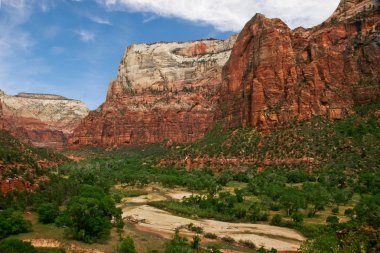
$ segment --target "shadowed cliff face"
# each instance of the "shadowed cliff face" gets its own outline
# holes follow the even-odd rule
[[[236,37],[232,37],[227,41],[209,40],[181,43],[162,43],[133,45],[127,49],[119,67],[118,78],[110,83],[106,102],[96,110],[90,113],[74,132],[73,136],[69,141],[72,148],[84,145],[93,146],[128,145],[155,143],[166,141],[182,143],[196,140],[213,127],[216,104],[216,92],[221,82],[221,76],[222,68],[228,59],[231,50]]]
[[[230,58],[223,71],[223,83],[221,87],[219,104],[221,109],[221,117],[228,127],[251,126],[264,130],[271,129],[280,123],[305,120],[315,115],[322,115],[327,116],[331,119],[339,119],[351,113],[355,104],[371,103],[380,101],[380,17],[376,1],[342,1],[338,9],[330,19],[319,26],[307,30],[302,28],[292,30],[279,19],[268,19],[262,15],[258,14],[244,27],[237,40],[231,54]]]
[[[0,128],[6,130],[19,139],[36,147],[45,147],[57,149],[62,149],[67,143],[67,139],[73,130],[88,113],[88,110],[82,102],[68,99],[60,96],[52,95],[37,94],[21,93],[15,96],[9,96],[2,92],[0,94]]]

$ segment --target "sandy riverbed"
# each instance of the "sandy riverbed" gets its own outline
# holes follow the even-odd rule
[[[220,237],[228,236],[233,238],[235,241],[244,240],[248,240],[254,243],[259,247],[263,246],[268,249],[275,248],[280,251],[297,251],[301,243],[305,238],[297,232],[291,229],[261,224],[231,223],[204,219],[194,220],[177,216],[165,211],[146,205],[139,206],[130,206],[123,209],[123,218],[131,217],[137,220],[143,220],[139,223],[138,227],[157,233],[164,235],[172,234],[177,227],[184,226],[192,223],[203,228],[206,233],[213,233]]]

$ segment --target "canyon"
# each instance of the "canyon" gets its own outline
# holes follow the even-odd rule
[[[66,98],[61,96],[45,94],[40,94],[20,93],[14,96],[10,96],[0,90],[0,128],[7,131],[25,143],[38,147],[61,149],[66,147],[68,137],[77,126],[82,119],[87,115],[89,111],[83,102]]]
[[[379,3],[375,0],[353,0],[341,2],[334,14],[322,24],[309,29],[299,28],[292,30],[285,23],[278,19],[269,19],[259,13],[249,22],[238,36],[234,36],[225,41],[209,40],[180,43],[164,43],[131,45],[126,51],[121,61],[117,78],[110,83],[106,101],[96,110],[91,112],[78,126],[69,140],[69,147],[74,148],[84,146],[122,146],[159,143],[173,144],[190,142],[200,138],[220,121],[227,128],[235,128],[239,126],[248,126],[255,127],[262,131],[269,131],[279,126],[297,121],[304,121],[314,116],[324,116],[333,120],[342,118],[353,113],[353,106],[363,104],[378,102],[380,98],[380,44]]]
[[[151,44],[138,44],[129,46],[122,57],[116,79],[110,82],[106,100],[99,108],[90,112],[82,102],[54,95],[20,93],[14,97],[0,92],[0,126],[24,142],[39,147],[58,149],[66,148],[127,146],[160,143],[170,146],[176,143],[189,143],[201,138],[218,123],[229,129],[248,126],[266,132],[317,116],[327,117],[332,120],[340,119],[353,114],[353,106],[380,102],[380,27],[379,0],[348,0],[341,2],[333,15],[320,25],[309,29],[299,28],[291,29],[279,19],[270,19],[258,13],[248,22],[240,33],[225,40],[212,39],[189,42],[163,42]]]

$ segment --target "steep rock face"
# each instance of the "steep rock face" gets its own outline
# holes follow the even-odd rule
[[[329,22],[334,21],[332,22],[342,21],[351,18],[355,16],[359,13],[368,11],[375,10],[379,4],[379,0],[341,0],[341,1],[335,12],[332,15],[327,21]]]
[[[110,83],[106,102],[96,110],[91,112],[75,131],[69,142],[72,148],[85,145],[93,146],[127,145],[157,143],[164,141],[181,143],[192,141],[199,138],[214,125],[214,112],[216,108],[216,92],[221,82],[221,76],[222,68],[228,59],[236,37],[232,37],[226,41],[214,40],[206,40],[182,43],[164,43],[131,45],[126,51],[121,61],[117,78]]]
[[[281,123],[306,120],[314,115],[325,115],[332,119],[339,119],[352,112],[352,108],[355,104],[372,103],[380,100],[380,17],[377,0],[349,0],[341,2],[337,10],[330,19],[319,26],[309,29],[299,28],[292,30],[279,19],[268,19],[259,13],[246,25],[236,41],[229,60],[223,71],[223,81],[220,91],[220,117],[228,127],[245,126],[252,126],[266,131]]]
[[[63,148],[67,143],[67,138],[72,132],[74,128],[78,126],[79,122],[88,114],[88,110],[82,102],[65,98],[60,96],[52,95],[37,94],[21,93],[15,96],[7,96],[4,92],[0,92],[0,127],[6,130],[24,142],[29,143],[37,147],[47,147],[57,149]]]

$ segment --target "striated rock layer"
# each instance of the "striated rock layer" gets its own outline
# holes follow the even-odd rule
[[[228,59],[236,37],[232,37],[226,41],[214,40],[208,40],[180,43],[164,43],[131,45],[127,50],[121,61],[116,80],[111,81],[105,103],[83,120],[69,141],[70,147],[86,146],[128,145],[158,143],[163,141],[180,143],[193,141],[201,137],[214,126],[214,118],[217,102],[216,92],[221,82],[222,68]]]
[[[336,12],[324,23],[311,29],[298,28],[292,31],[284,22],[278,19],[268,19],[259,13],[247,23],[237,39],[228,62],[223,70],[223,81],[220,93],[220,117],[228,127],[233,128],[240,125],[257,127],[262,130],[268,130],[282,123],[305,120],[315,115],[327,116],[331,119],[339,119],[351,113],[354,105],[372,103],[380,101],[380,25],[379,0],[348,0],[341,2]]]
[[[21,93],[15,96],[9,96],[0,90],[0,128],[6,130],[18,139],[37,147],[45,147],[57,149],[61,149],[66,146],[68,137],[77,126],[82,119],[88,114],[88,110],[82,102],[65,98],[60,96],[54,95],[37,94]]]
[[[69,140],[70,147],[128,145],[157,143],[165,141],[181,143],[193,141],[201,137],[214,126],[216,120],[222,120],[227,127],[252,126],[262,130],[268,130],[283,123],[306,120],[315,115],[326,116],[332,119],[339,119],[351,113],[354,105],[377,102],[380,96],[379,82],[380,78],[380,49],[378,0],[343,0],[332,16],[324,23],[311,29],[298,28],[293,31],[280,19],[269,19],[258,13],[245,27],[238,37],[233,37],[226,41],[208,40],[184,43],[164,43],[133,45],[127,49],[121,61],[117,78],[110,83],[106,102],[82,121]]]

